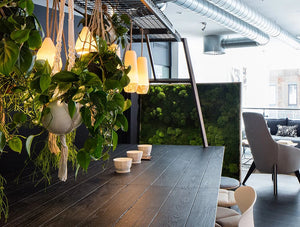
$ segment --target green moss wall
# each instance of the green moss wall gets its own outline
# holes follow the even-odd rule
[[[150,87],[149,95],[141,96],[141,113],[140,117],[141,121],[140,143],[161,144],[202,145],[200,127],[192,89],[190,85],[154,85]],[[240,179],[240,103],[241,99],[240,94],[240,83],[223,83],[221,84],[197,84],[204,119],[208,142],[212,146],[225,146],[225,154],[222,175]]]

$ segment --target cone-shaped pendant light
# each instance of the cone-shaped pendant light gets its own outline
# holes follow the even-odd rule
[[[95,40],[87,26],[84,26],[81,32],[80,33],[75,45],[75,49],[78,55],[83,55],[92,52],[96,52],[97,50],[97,46]]]
[[[140,94],[147,94],[147,93],[149,89],[149,80],[148,75],[147,58],[145,57],[138,57],[137,61],[138,73],[138,82],[137,93]]]
[[[124,88],[125,92],[129,93],[133,93],[137,91],[138,83],[138,78],[137,63],[137,59],[136,52],[132,50],[128,50],[125,54],[124,61],[125,67],[131,66],[131,69],[129,73],[128,74],[129,80],[130,78],[130,83]]]
[[[56,48],[51,38],[50,37],[46,37],[43,42],[41,47],[38,51],[36,56],[37,58],[37,60],[48,60],[48,62],[52,69],[53,66],[56,53]],[[62,65],[62,61],[60,57],[60,63],[59,65],[61,70]]]

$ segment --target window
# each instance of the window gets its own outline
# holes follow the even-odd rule
[[[156,65],[155,63],[154,68],[156,75],[157,79],[166,79],[170,78],[170,68],[166,66],[160,65]]]
[[[268,96],[269,100],[268,101],[270,106],[276,106],[276,85],[269,85],[269,98]]]
[[[297,105],[297,85],[295,84],[289,84],[288,87],[288,104],[289,106],[293,106]]]

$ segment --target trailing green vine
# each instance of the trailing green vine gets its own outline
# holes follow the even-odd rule
[[[5,187],[4,187],[6,183],[6,181],[2,176],[0,173],[0,221],[3,214],[4,217],[6,221],[8,217],[9,208],[8,201],[8,200],[6,196],[4,191]]]

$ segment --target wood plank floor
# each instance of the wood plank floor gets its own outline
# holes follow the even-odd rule
[[[277,197],[273,197],[273,185],[272,180],[270,174],[254,173],[249,178],[246,184],[253,187],[257,193],[257,199],[256,203],[254,207],[254,219],[256,227],[300,227],[300,185],[296,177],[291,175],[278,175],[278,193]],[[247,174],[244,170],[242,175]]]

